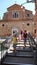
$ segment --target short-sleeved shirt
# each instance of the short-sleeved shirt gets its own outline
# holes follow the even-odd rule
[[[24,33],[23,36],[25,38],[27,38],[27,33]]]
[[[15,44],[17,43],[17,38],[15,37],[14,36],[12,41],[14,45]]]

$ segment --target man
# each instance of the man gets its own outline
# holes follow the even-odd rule
[[[26,29],[23,34],[24,42],[24,46],[26,47],[27,36]]]

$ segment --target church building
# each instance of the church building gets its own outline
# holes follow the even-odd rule
[[[30,32],[33,37],[37,36],[36,35],[36,28],[35,19],[35,15],[33,15],[32,11],[25,9],[25,7],[18,4],[15,4],[7,8],[7,12],[4,13],[3,18],[4,19],[0,20],[0,37],[5,36],[9,36],[13,34],[13,32],[17,32],[18,34],[21,30],[24,31],[25,30]]]

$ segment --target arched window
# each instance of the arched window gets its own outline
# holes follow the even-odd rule
[[[13,35],[15,32],[18,37],[18,28],[17,27],[13,27],[11,31],[12,35]]]
[[[28,17],[31,15],[28,13],[27,16]]]
[[[13,18],[18,18],[18,12],[14,12],[13,14]]]

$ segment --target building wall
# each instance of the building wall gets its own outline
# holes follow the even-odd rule
[[[35,9],[36,13],[35,14],[36,26],[36,40],[37,38],[37,0],[35,0]]]
[[[18,21],[13,22],[15,21],[4,22],[6,21],[0,23],[1,24],[0,29],[0,37],[1,35],[5,36],[3,35],[8,35],[12,34],[12,30],[14,27],[18,28],[18,31],[23,30],[27,30],[28,31],[35,36],[37,34],[34,33],[35,27],[35,25],[31,22],[33,21],[20,21],[16,22]],[[29,26],[27,25],[29,22]],[[5,24],[4,25],[4,26],[1,25]]]

